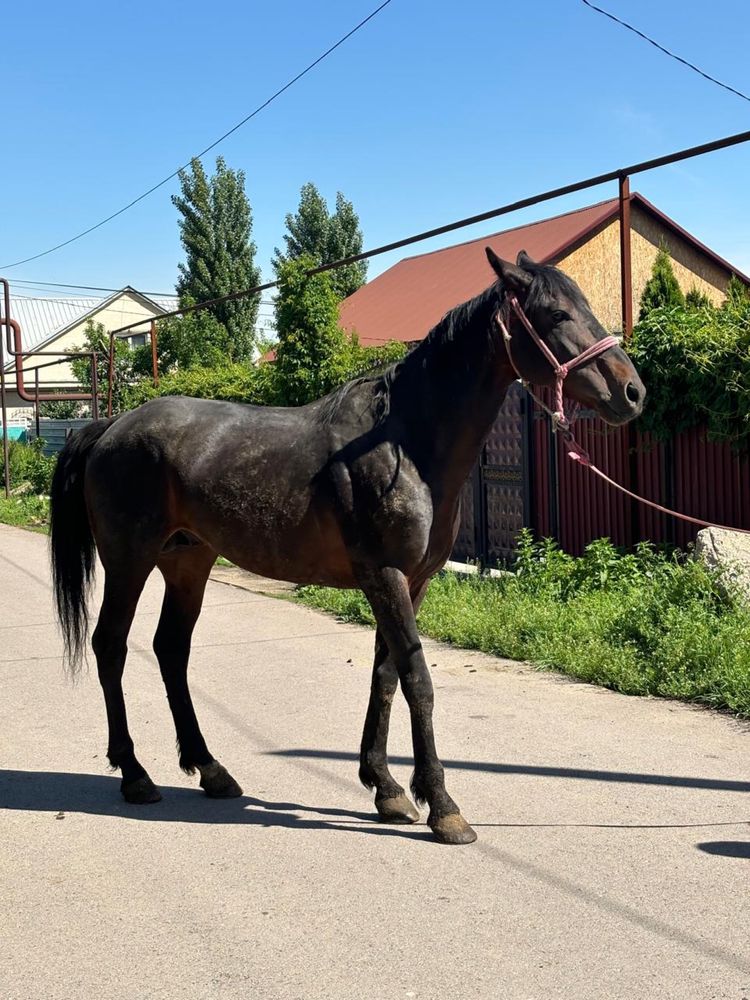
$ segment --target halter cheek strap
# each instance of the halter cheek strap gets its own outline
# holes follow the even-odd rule
[[[611,348],[619,344],[618,338],[609,336],[597,341],[574,358],[567,362],[561,363],[536,331],[526,315],[515,294],[508,293],[500,310],[496,313],[495,320],[503,336],[511,365],[525,387],[537,402],[553,419],[553,427],[568,430],[572,421],[565,414],[563,395],[564,382],[569,373],[589,362]],[[531,390],[528,383],[519,370],[512,355],[510,327],[510,315],[512,311],[520,320],[552,368],[555,379],[555,411],[550,410]]]

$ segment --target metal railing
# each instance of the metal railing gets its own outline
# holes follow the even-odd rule
[[[618,185],[620,233],[620,265],[623,336],[628,337],[633,327],[632,272],[630,237],[630,176],[745,143],[750,142],[750,130],[732,135],[603,173],[506,204],[492,210],[468,217],[310,269],[305,273],[310,276],[339,268],[548,201],[615,181]],[[10,302],[8,280],[0,278],[4,291],[4,315],[0,317],[0,326],[7,326],[8,351],[16,360],[17,385],[23,389],[23,358],[45,354],[58,356],[58,364],[75,356],[58,352],[22,351],[20,326],[10,318]],[[158,319],[180,316],[259,293],[277,287],[279,281],[271,281],[163,314]],[[98,411],[98,389],[96,371],[97,352],[78,355],[91,357],[92,373],[92,392],[88,394],[39,394],[37,371],[34,395],[19,393],[22,399],[37,403],[49,400],[90,400],[94,411]],[[127,336],[150,320],[140,319],[109,333],[107,413],[112,415],[113,387],[116,375],[114,342],[119,337]],[[6,480],[8,473],[7,451],[5,371],[0,337],[0,395],[2,399],[3,434],[3,451],[5,458]],[[156,320],[151,320],[151,336],[153,379],[158,384],[158,350]],[[14,336],[15,350],[11,344],[11,330]]]

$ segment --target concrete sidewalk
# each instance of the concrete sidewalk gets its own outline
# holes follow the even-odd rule
[[[107,772],[105,713],[94,668],[73,687],[62,674],[44,537],[0,525],[0,997],[4,1000],[202,1000],[206,999],[381,1000],[386,997],[503,1000],[750,999],[750,732],[731,718],[669,702],[632,699],[470,652],[425,642],[436,686],[436,730],[451,793],[481,837],[471,848],[435,845],[425,827],[393,828],[374,823],[369,795],[357,783],[357,750],[369,686],[372,634],[278,599],[211,581],[195,637],[191,673],[196,706],[209,746],[246,789],[243,799],[210,802],[177,767],[172,724],[151,645],[161,597],[159,579],[150,580],[132,631],[125,687],[131,727],[139,756],[165,795],[161,804],[129,807],[118,796],[119,779]],[[400,700],[394,710],[391,745],[396,772],[407,782],[411,765],[407,712]]]

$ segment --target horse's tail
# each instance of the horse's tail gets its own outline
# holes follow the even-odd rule
[[[57,613],[64,639],[66,659],[72,674],[76,674],[81,664],[88,631],[87,599],[95,568],[95,544],[89,521],[84,495],[84,481],[87,458],[93,447],[111,424],[111,418],[94,421],[70,437],[59,455],[51,485],[51,526],[50,547]]]

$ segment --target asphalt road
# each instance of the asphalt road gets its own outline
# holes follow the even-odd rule
[[[120,801],[117,778],[106,771],[104,708],[93,669],[74,687],[63,677],[43,537],[0,526],[0,996],[4,1000],[203,1000],[207,998],[378,1000],[382,998],[551,1000],[750,999],[750,731],[729,717],[668,702],[632,699],[466,651],[425,643],[437,690],[436,728],[451,791],[481,839],[469,848],[434,844],[425,826],[390,828],[375,823],[368,794],[357,783],[355,759],[369,686],[372,634],[283,601],[211,581],[195,638],[192,665],[194,698],[209,746],[246,789],[243,799],[209,801],[177,767],[172,725],[151,646],[162,588],[151,580],[133,628],[125,689],[138,754],[165,795],[161,804],[135,807]],[[397,773],[408,779],[410,749],[405,704],[396,703],[391,745]]]

